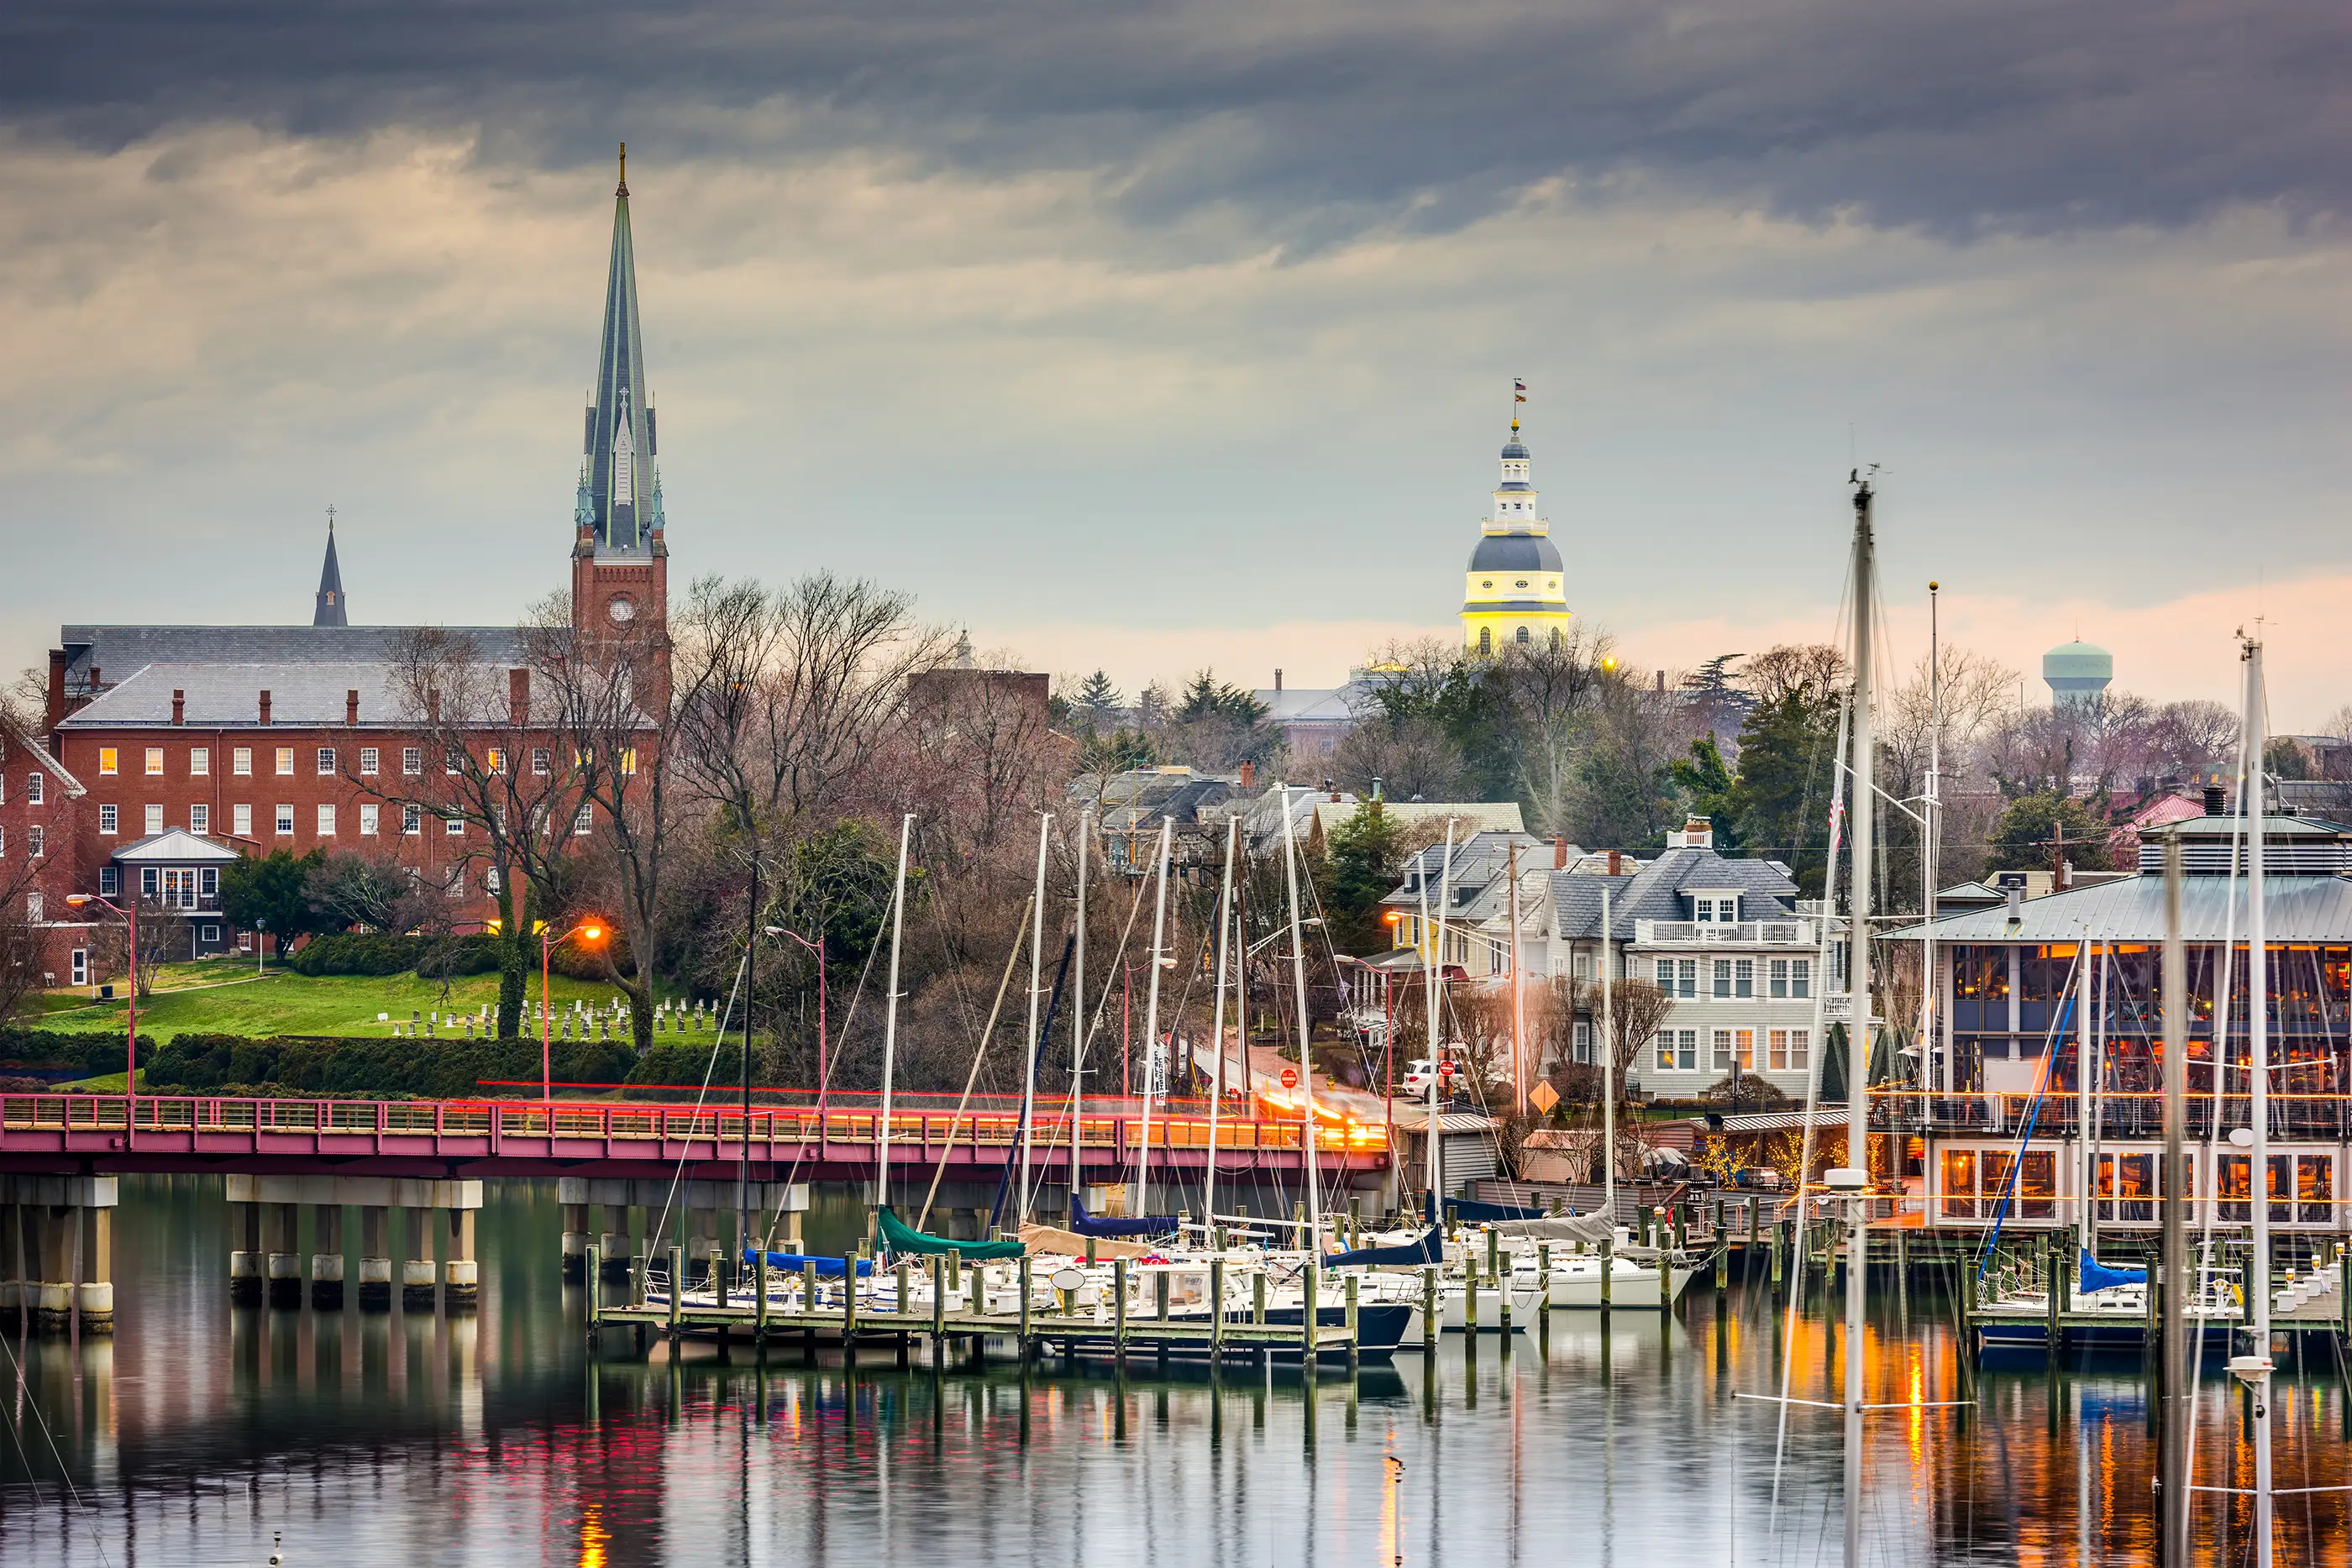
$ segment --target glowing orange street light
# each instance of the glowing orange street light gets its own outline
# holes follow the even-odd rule
[[[559,936],[551,937],[544,924],[541,927],[542,948],[542,1101],[551,1103],[551,988],[550,977],[551,947],[577,936],[585,945],[593,946],[602,941],[605,934],[604,927],[593,916]],[[551,1119],[549,1133],[552,1135]]]

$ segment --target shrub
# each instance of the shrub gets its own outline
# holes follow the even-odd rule
[[[147,1067],[152,1091],[215,1093],[246,1087],[260,1091],[354,1096],[456,1098],[497,1097],[510,1092],[481,1088],[483,1082],[537,1082],[542,1062],[538,1041],[237,1036],[183,1034],[154,1054]],[[558,1041],[552,1051],[552,1075],[557,1082],[607,1083],[621,1082],[636,1063],[633,1051],[622,1041]]]
[[[385,977],[425,968],[433,977],[493,973],[499,967],[495,945],[480,936],[446,938],[381,934],[344,934],[316,937],[304,945],[289,960],[289,967],[306,976],[355,976]]]
[[[121,1033],[89,1033],[0,1028],[0,1069],[34,1069],[50,1071],[69,1071],[81,1077],[121,1070],[125,1064],[125,1040]],[[150,1063],[156,1049],[152,1037],[141,1036],[137,1045],[142,1064]]]

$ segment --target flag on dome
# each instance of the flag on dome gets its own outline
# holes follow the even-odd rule
[[[1515,378],[1514,388],[1514,398],[1515,403],[1522,403],[1526,402],[1527,385],[1523,379]]]

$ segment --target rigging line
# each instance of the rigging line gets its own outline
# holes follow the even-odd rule
[[[1097,1013],[1093,1025],[1085,1031],[1076,1052],[1071,1080],[1064,1102],[1070,1123],[1074,1150],[1081,1134],[1078,1110],[1078,1093],[1094,1040],[1103,1026],[1109,997],[1139,912],[1142,893],[1139,883],[1128,917],[1111,957],[1110,973],[1098,998]]]
[[[751,958],[751,945],[748,941],[727,1006],[723,1012],[689,1123],[680,1155],[666,1197],[660,1221],[653,1234],[657,1235],[666,1230],[685,1166],[691,1155],[694,1121],[701,1113],[735,1003],[741,992]],[[673,1292],[684,1290],[682,1278],[669,1281]],[[715,1151],[719,1143],[718,1129],[715,1118],[712,1134]],[[751,1129],[747,1122],[742,1134],[748,1143]]]
[[[817,1103],[823,1109],[834,1071],[846,1053],[845,1049],[859,1005],[883,945],[878,933],[871,945],[838,1038],[842,1045],[829,1052],[818,1084]],[[785,1210],[780,1206],[789,1199],[790,1187],[794,1185],[806,1153],[807,1139],[802,1138],[787,1170],[779,1208],[771,1220],[762,1240],[763,1250],[772,1242],[775,1227],[781,1223]],[[818,1115],[817,1142],[821,1149],[827,1141],[824,1115]],[[824,960],[821,940],[814,958],[819,969],[819,982],[822,987]]]
[[[943,1176],[945,1166],[953,1148],[955,1125],[964,1113],[979,1074],[989,1039],[992,1034],[1017,962],[1029,936],[1030,915],[1036,900],[1034,894],[1027,895],[1015,929],[1014,938],[989,1018],[975,1044],[971,1067],[956,1108],[950,1120],[947,1145],[935,1166],[934,1175],[915,1228],[919,1231],[926,1230],[929,1216]],[[973,1141],[976,1149],[978,1140],[976,1127]]]
[[[87,1509],[58,1449],[37,1399],[30,1397],[27,1374],[13,1345],[5,1335],[0,1335],[0,1351],[5,1352],[20,1392],[25,1393],[37,1424],[59,1469],[60,1479],[77,1511]],[[84,1521],[103,1564],[110,1568],[110,1560],[96,1525],[85,1513]],[[32,1468],[24,1454],[21,1438],[11,1423],[11,1437],[25,1465],[29,1482],[33,1477]],[[33,1482],[37,1499],[37,1482]]]

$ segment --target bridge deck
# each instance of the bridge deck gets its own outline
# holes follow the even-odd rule
[[[397,1101],[145,1096],[110,1095],[0,1094],[0,1169],[26,1170],[308,1172],[452,1176],[666,1173],[681,1165],[738,1166],[748,1152],[757,1179],[773,1179],[784,1166],[814,1178],[874,1168],[882,1120],[873,1109],[752,1108],[580,1101]],[[889,1117],[891,1166],[1000,1168],[1023,1145],[1017,1113],[912,1112]],[[1146,1146],[1139,1115],[1038,1116],[1029,1139],[1034,1159],[1048,1169],[1068,1163],[1074,1139],[1082,1174],[1124,1167]],[[1220,1170],[1297,1171],[1306,1161],[1301,1122],[1256,1118],[1220,1121],[1213,1148]],[[1328,1123],[1317,1128],[1316,1157],[1330,1172],[1382,1170],[1390,1155],[1379,1124]],[[1149,1125],[1153,1162],[1198,1170],[1213,1153],[1206,1117],[1154,1115]]]

